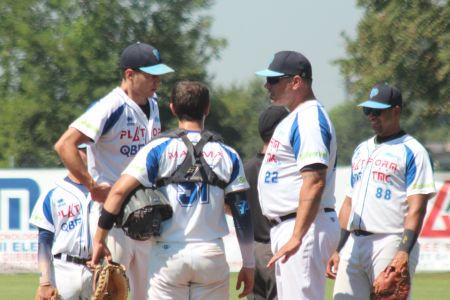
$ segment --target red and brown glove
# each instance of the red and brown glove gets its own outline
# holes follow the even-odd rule
[[[400,270],[398,270],[393,266],[389,266],[382,272],[381,272],[375,280],[373,286],[373,290],[371,294],[371,300],[402,300],[407,299],[410,289],[410,275],[407,266]]]

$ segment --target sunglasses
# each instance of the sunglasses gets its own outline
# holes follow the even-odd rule
[[[382,113],[384,111],[389,109],[390,108],[384,109],[378,109],[366,107],[363,107],[363,113],[367,116],[371,115],[377,117],[379,117]]]
[[[281,75],[283,76],[273,77],[266,77],[266,80],[267,84],[273,85],[277,84],[280,80],[282,78],[291,77],[294,75]]]

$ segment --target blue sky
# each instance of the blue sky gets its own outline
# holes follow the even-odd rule
[[[344,83],[336,66],[332,65],[332,61],[345,56],[344,41],[340,34],[344,32],[350,36],[355,38],[357,25],[362,16],[362,11],[356,8],[356,0],[216,0],[210,12],[214,19],[212,34],[217,37],[222,37],[228,39],[228,47],[222,51],[221,59],[213,62],[208,67],[208,71],[215,75],[215,83],[224,85],[244,83],[255,77],[254,72],[267,67],[274,53],[281,50],[296,50],[305,55],[311,61],[313,72],[313,88],[316,96],[328,109],[345,101]]]

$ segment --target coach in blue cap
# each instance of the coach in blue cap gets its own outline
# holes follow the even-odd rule
[[[156,92],[160,85],[160,76],[174,71],[170,67],[163,63],[162,57],[158,49],[149,44],[137,42],[130,45],[123,50],[119,60],[119,65],[122,76],[121,84],[100,100],[94,103],[77,119],[72,123],[55,145],[55,149],[66,166],[87,188],[94,203],[91,233],[95,231],[100,210],[112,185],[119,177],[121,173],[141,148],[161,132],[161,126]],[[138,241],[130,239],[121,229],[113,229],[108,245],[111,250],[113,260],[124,265],[130,280],[131,299],[146,299],[148,287],[148,265],[150,241]],[[84,168],[77,150],[77,145],[88,142],[88,169]]]
[[[259,200],[263,214],[269,219],[272,227],[270,231],[271,245],[274,254],[267,266],[275,265],[276,282],[279,299],[323,299],[325,292],[325,269],[327,260],[335,249],[338,241],[339,229],[335,207],[334,189],[336,156],[336,138],[333,126],[324,107],[316,98],[312,89],[312,69],[309,60],[297,51],[281,51],[275,54],[268,68],[257,72],[257,75],[266,77],[265,87],[268,91],[273,104],[287,107],[291,113],[279,123],[274,132],[262,163],[258,179]]]

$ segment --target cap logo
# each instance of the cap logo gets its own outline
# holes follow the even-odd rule
[[[158,50],[154,48],[153,51],[153,53],[159,63],[160,60],[160,55]]]
[[[379,92],[378,88],[373,88],[370,93],[369,99],[370,98],[372,98],[376,96],[376,94],[377,96]]]

